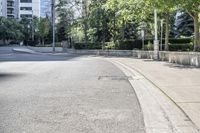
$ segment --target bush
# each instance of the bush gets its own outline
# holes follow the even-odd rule
[[[15,45],[15,44],[19,45],[20,43],[20,41],[13,41],[9,42],[9,45]]]
[[[181,38],[179,39],[169,39],[169,43],[172,44],[188,44],[192,42],[192,38]]]
[[[127,50],[140,49],[142,48],[142,45],[138,45],[140,44],[138,43],[134,40],[126,40],[124,41],[119,41],[117,47],[117,49],[122,50]]]
[[[169,44],[169,51],[192,51],[193,49],[193,45],[191,44]]]
[[[76,43],[73,45],[75,49],[85,49],[86,48],[85,43]]]
[[[88,42],[87,44],[83,43],[79,43],[81,42],[77,43],[73,43],[75,44],[73,45],[75,49],[102,49],[102,43],[96,43]]]
[[[146,45],[144,46],[144,50],[149,50],[147,51],[152,50],[154,49],[154,48],[153,44],[149,41],[148,45]]]
[[[116,47],[114,42],[106,42],[104,48],[105,49],[115,49]]]
[[[112,42],[106,42],[104,47],[105,49],[109,49],[124,50],[129,50],[138,49],[142,49],[142,41],[140,40],[126,40],[122,41],[117,41],[116,43]]]

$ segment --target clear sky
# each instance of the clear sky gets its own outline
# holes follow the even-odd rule
[[[51,0],[40,0],[41,2],[41,16],[44,17],[46,16],[46,13],[50,14],[51,10]]]

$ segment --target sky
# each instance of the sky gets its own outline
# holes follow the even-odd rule
[[[41,2],[41,16],[43,17],[47,16],[46,15],[47,12],[50,16],[51,8],[51,0],[40,0]]]

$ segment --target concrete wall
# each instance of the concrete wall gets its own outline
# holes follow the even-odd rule
[[[148,51],[130,50],[75,50],[69,49],[71,50],[66,50],[66,52],[74,54],[91,55],[95,55],[110,56],[114,56],[125,57],[125,56],[138,58],[143,59],[153,59],[153,51]],[[200,53],[196,52],[176,52],[160,51],[159,53],[159,57],[161,61],[167,61],[171,63],[175,63],[185,65],[189,65],[197,67],[200,67]]]
[[[120,57],[124,56],[128,57],[126,56],[133,56],[133,51],[129,50],[76,50],[68,49],[70,50],[66,50],[66,52],[74,54],[89,55],[95,55],[110,56],[120,56]]]

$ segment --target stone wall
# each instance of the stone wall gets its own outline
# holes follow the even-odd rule
[[[133,57],[143,59],[153,59],[153,51],[149,51],[131,50],[73,50],[71,49],[66,51],[69,53],[75,54],[90,55],[95,55],[110,56],[127,57]],[[200,53],[198,52],[176,52],[160,51],[159,54],[159,59],[162,61],[167,61],[171,63],[175,63],[185,65],[189,65],[197,67],[200,67]]]

